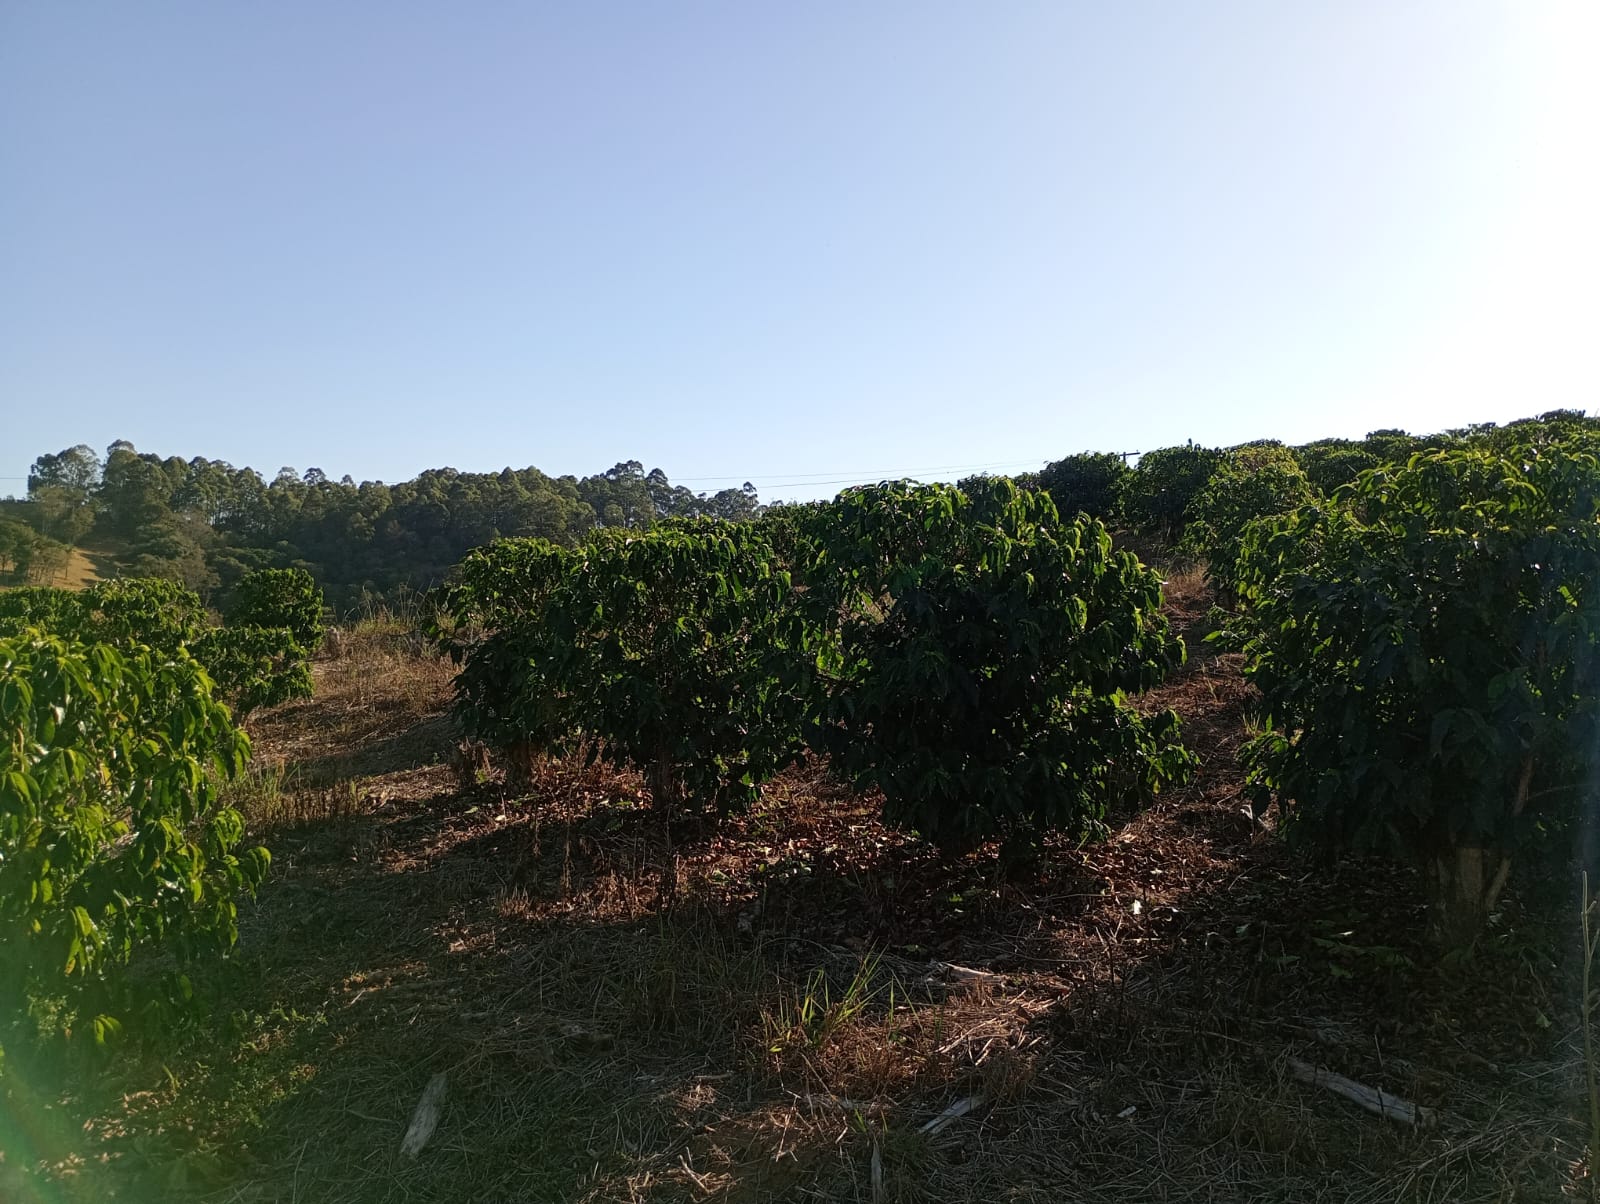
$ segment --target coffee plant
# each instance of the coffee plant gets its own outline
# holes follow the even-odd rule
[[[765,533],[754,525],[695,520],[660,525],[643,534],[604,532],[581,549],[565,589],[555,594],[548,619],[558,650],[552,673],[566,688],[577,726],[596,739],[598,755],[643,770],[655,805],[664,811],[709,806],[723,811],[752,802],[762,784],[800,752],[801,696],[781,671],[788,656],[803,654],[803,629],[795,612],[790,574],[780,566]]]
[[[84,611],[83,625],[78,633],[87,641],[123,644],[141,643],[162,652],[174,652],[192,643],[206,624],[205,610],[197,594],[183,585],[160,577],[117,578],[95,584],[80,593]]]
[[[1352,482],[1364,471],[1381,465],[1383,461],[1377,454],[1350,440],[1327,439],[1296,447],[1294,452],[1309,482],[1322,494],[1331,496],[1337,489]]]
[[[1277,799],[1290,831],[1331,850],[1369,850],[1411,859],[1431,883],[1434,935],[1450,945],[1471,942],[1495,906],[1515,857],[1577,818],[1594,773],[1600,729],[1600,471],[1593,456],[1552,446],[1511,460],[1485,451],[1447,451],[1364,473],[1342,496],[1345,505],[1313,505],[1257,525],[1245,535],[1235,577],[1244,608],[1227,633],[1246,652],[1246,672],[1261,692],[1266,729],[1244,751],[1249,785],[1260,800]]]
[[[205,629],[189,646],[189,651],[205,668],[215,684],[219,696],[227,700],[241,719],[254,710],[294,699],[312,697],[313,683],[304,648],[287,628],[229,627]]]
[[[814,635],[812,741],[858,784],[883,792],[885,819],[948,848],[963,848],[995,836],[1025,843],[1048,829],[1083,836],[1095,830],[1109,806],[1184,778],[1192,760],[1178,741],[1178,720],[1170,711],[1144,715],[1130,705],[1126,694],[1156,685],[1183,657],[1183,646],[1160,613],[1160,579],[1128,553],[1113,551],[1105,526],[1092,518],[1062,523],[1050,498],[1001,479],[972,482],[970,495],[950,486],[897,483],[847,490],[811,524],[816,551],[804,596]]]
[[[515,780],[525,777],[536,754],[558,750],[578,724],[565,685],[553,674],[560,654],[547,618],[553,598],[566,587],[576,562],[572,551],[539,538],[502,539],[470,554],[455,570],[450,582],[435,597],[425,632],[439,650],[449,655],[460,669],[455,680],[456,713],[466,735],[490,746],[505,761]]]
[[[229,703],[240,714],[292,698],[311,696],[312,684],[306,649],[288,628],[245,625],[210,628],[198,595],[180,584],[160,578],[123,578],[100,582],[83,591],[35,588],[0,592],[0,635],[32,628],[90,644],[107,644],[122,648],[145,647],[165,657],[187,652],[197,659],[213,679],[218,697]]]
[[[308,655],[316,651],[324,635],[322,593],[309,573],[299,568],[259,569],[246,573],[234,588],[226,616],[227,626],[234,627],[286,629],[296,644]]]
[[[1122,456],[1114,453],[1080,453],[1052,462],[1038,473],[1035,487],[1043,490],[1050,495],[1060,515],[1069,518],[1081,513],[1107,520],[1116,512],[1121,488],[1131,472]]]
[[[1253,521],[1297,509],[1314,501],[1315,492],[1292,452],[1277,444],[1255,444],[1229,450],[1208,482],[1190,503],[1181,549],[1207,561],[1207,575],[1223,602],[1232,601],[1235,590],[1235,566],[1246,527]]]
[[[183,994],[182,967],[203,954],[225,951],[236,940],[236,895],[262,881],[269,860],[264,849],[239,850],[243,821],[219,800],[219,785],[238,773],[248,756],[249,744],[211,693],[209,679],[195,660],[138,646],[89,645],[36,631],[0,638],[0,1058],[10,1042],[32,1043],[45,1016],[62,1018],[73,1033],[103,1040],[119,1030],[129,1010],[159,998],[136,990],[118,973],[140,953],[160,951],[178,968],[169,986]]]
[[[35,627],[51,631],[78,631],[83,620],[82,598],[79,593],[52,587],[31,586],[0,590],[0,635],[14,634],[25,627]]]
[[[467,558],[439,599],[440,617],[429,634],[463,666],[457,680],[457,707],[466,733],[491,745],[520,774],[539,753],[566,753],[578,749],[643,772],[654,805],[666,814],[704,807],[726,810],[749,802],[766,779],[793,759],[800,749],[800,697],[779,671],[799,637],[789,578],[770,540],[774,525],[699,520],[661,523],[645,532],[600,531],[575,551],[533,540],[503,540]]]
[[[100,582],[83,591],[38,587],[0,592],[0,631],[13,632],[31,626],[91,643],[142,644],[159,652],[173,653],[192,641],[203,626],[204,612],[198,596],[181,585],[161,579],[130,578]]]
[[[1118,509],[1125,521],[1141,531],[1174,541],[1182,534],[1191,503],[1205,486],[1222,461],[1223,452],[1191,444],[1154,450],[1141,456],[1134,471],[1124,478],[1119,487]]]

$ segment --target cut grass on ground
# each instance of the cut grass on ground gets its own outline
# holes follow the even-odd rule
[[[1081,850],[1052,846],[1025,881],[999,877],[991,850],[951,864],[876,821],[876,800],[854,796],[815,764],[786,774],[751,813],[714,828],[659,826],[630,776],[548,765],[523,800],[461,758],[445,715],[450,669],[380,623],[336,639],[317,668],[318,695],[253,719],[258,766],[239,797],[275,855],[273,879],[245,914],[239,954],[207,985],[211,1016],[188,1040],[124,1062],[56,1110],[90,1123],[14,1181],[50,1200],[413,1201],[1549,1201],[1576,1190],[1582,1151],[1574,994],[1514,905],[1476,968],[1441,972],[1421,944],[1421,906],[1407,874],[1358,860],[1317,868],[1292,857],[1239,803],[1235,758],[1251,705],[1236,662],[1192,641],[1192,661],[1154,700],[1180,709],[1203,768],[1193,785],[1115,823],[1109,841]],[[1387,1124],[1292,1076],[1291,1057],[1326,1067],[1439,1110],[1440,1123],[1424,1132]],[[447,1086],[437,1131],[415,1159],[398,1153],[418,1097],[439,1073]],[[1172,600],[1176,622],[1195,632],[1209,602],[1191,580]],[[928,1133],[928,1124],[964,1100],[971,1110]]]

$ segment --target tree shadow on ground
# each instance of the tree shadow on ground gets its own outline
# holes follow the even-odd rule
[[[365,744],[354,751],[291,759],[285,762],[285,777],[293,784],[311,787],[325,787],[342,781],[386,775],[438,764],[450,758],[458,738],[455,724],[448,716],[436,715],[419,720],[397,731]]]
[[[629,776],[554,766],[520,799],[489,782],[464,792],[419,750],[443,749],[449,726],[430,719],[353,756],[304,760],[307,781],[364,784],[360,813],[275,834],[278,873],[242,915],[239,955],[202,985],[212,1021],[185,1046],[172,1043],[99,1085],[90,1161],[52,1185],[64,1198],[373,1201],[409,1199],[558,1200],[1527,1200],[1555,1198],[1580,1141],[1564,1108],[1572,1064],[1556,1039],[1572,1009],[1547,998],[1551,1030],[1533,1024],[1528,984],[1549,979],[1498,961],[1499,986],[1450,978],[1423,945],[1416,882],[1400,870],[1354,859],[1320,867],[1290,852],[1239,806],[1235,759],[1251,697],[1227,666],[1196,660],[1170,684],[1202,766],[1194,784],[1116,821],[1107,841],[1080,849],[1050,843],[1028,875],[1002,876],[991,849],[952,861],[877,822],[877,800],[855,795],[816,765],[784,775],[746,816],[664,825]],[[1426,1134],[1387,1126],[1286,1073],[1292,1055],[1441,1109],[1448,1119]],[[419,1096],[435,1074],[446,1075],[447,1098],[436,1134],[414,1160],[398,1151]],[[937,1136],[920,1128],[963,1099],[979,1101]],[[1512,910],[1506,931],[1533,932]]]

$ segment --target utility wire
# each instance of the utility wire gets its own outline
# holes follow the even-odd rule
[[[834,483],[839,481],[892,479],[936,472],[971,472],[989,469],[1041,464],[1042,458],[1032,459],[888,469],[837,470],[815,473],[781,474],[776,475],[754,474],[670,478],[676,483],[706,483],[724,481],[749,481],[773,486]]]
[[[991,469],[1029,467],[1041,467],[1048,461],[1043,458],[1032,459],[929,466],[909,469],[869,469],[851,473],[843,471],[818,474],[716,476],[671,478],[675,484],[748,481],[759,488],[784,488],[808,485],[835,484],[874,480],[913,478],[932,473],[969,473]],[[1111,452],[1126,460],[1144,453],[1139,451]]]

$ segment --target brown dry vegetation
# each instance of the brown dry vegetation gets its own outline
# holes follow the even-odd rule
[[[397,626],[375,623],[338,635],[318,669],[318,696],[256,718],[257,769],[239,796],[275,856],[273,879],[245,914],[239,954],[208,985],[211,1017],[184,1045],[132,1062],[55,1113],[94,1115],[85,1130],[58,1141],[48,1188],[65,1200],[358,1201],[1552,1201],[1577,1190],[1583,1140],[1574,988],[1551,952],[1563,944],[1510,905],[1477,963],[1441,969],[1422,945],[1416,884],[1395,868],[1352,860],[1321,867],[1295,857],[1241,803],[1234,756],[1249,724],[1250,695],[1235,662],[1192,638],[1190,663],[1151,701],[1178,707],[1203,765],[1193,785],[1112,822],[1108,840],[1088,848],[1052,847],[1024,875],[1001,878],[991,849],[951,864],[877,822],[875,800],[854,796],[814,764],[784,775],[751,813],[718,826],[660,827],[630,776],[550,764],[519,799],[458,746],[446,715],[450,672]],[[1438,1110],[1438,1124],[1421,1133],[1385,1123],[1288,1074],[1289,1058],[1311,1061]],[[398,1151],[422,1089],[441,1072],[448,1087],[437,1132],[414,1160]],[[1209,599],[1192,573],[1171,582],[1168,606],[1188,636],[1200,636]],[[922,1127],[962,1100],[971,1110],[929,1135]]]
[[[103,554],[89,551],[80,547],[74,547],[69,550],[68,559],[59,576],[45,583],[73,590],[85,589],[102,578],[107,559]]]
[[[115,557],[110,551],[89,549],[79,546],[66,548],[65,557],[58,566],[48,570],[37,570],[30,577],[28,584],[73,590],[83,590],[103,579],[115,575],[114,565]]]

